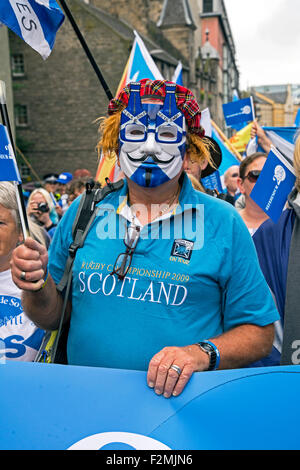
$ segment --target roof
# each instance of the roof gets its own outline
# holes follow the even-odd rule
[[[277,104],[286,104],[288,96],[288,92],[287,89],[284,91],[265,92],[260,90],[256,90],[254,87],[253,91],[253,95],[255,102],[260,103],[264,103],[269,101],[267,100],[270,100]],[[264,101],[264,97],[266,98]]]
[[[162,11],[160,18],[157,24],[157,26],[162,28],[178,26],[183,26],[192,28],[196,29],[189,3],[189,0],[164,0]]]

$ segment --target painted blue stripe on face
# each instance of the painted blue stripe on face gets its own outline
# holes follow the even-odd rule
[[[164,183],[171,179],[154,163],[150,163],[146,164],[144,162],[133,174],[130,179],[139,185],[143,187],[147,187],[152,188],[159,186]]]

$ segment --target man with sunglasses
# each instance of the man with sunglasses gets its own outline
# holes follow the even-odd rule
[[[245,206],[239,213],[246,225],[251,235],[253,235],[263,222],[265,222],[268,218],[267,214],[251,199],[251,193],[257,181],[267,159],[267,154],[258,152],[245,158],[242,162],[239,169],[238,187],[241,193],[245,198]]]
[[[72,289],[67,311],[70,322],[67,344],[68,362],[72,364],[147,371],[147,384],[158,394],[167,398],[180,394],[194,372],[241,367],[267,355],[272,346],[274,331],[273,324],[278,315],[268,288],[259,268],[252,240],[236,210],[226,203],[194,190],[183,168],[187,153],[194,160],[211,162],[211,144],[204,137],[199,106],[190,90],[167,81],[145,80],[127,85],[109,105],[109,116],[102,120],[99,152],[116,153],[125,178],[122,189],[110,194],[97,205],[97,215],[89,230],[84,245],[77,252],[73,268]],[[30,239],[13,254],[13,279],[24,290],[23,304],[31,319],[47,329],[58,328],[63,298],[55,289],[63,274],[71,240],[71,229],[80,201],[79,197],[71,206],[60,223],[51,247],[47,274],[47,253]],[[19,278],[22,271],[26,272],[26,281]]]

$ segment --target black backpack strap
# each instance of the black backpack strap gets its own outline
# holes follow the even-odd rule
[[[57,286],[58,292],[63,292],[67,285],[69,276],[71,272],[76,254],[78,249],[82,247],[88,232],[98,212],[98,208],[96,208],[96,204],[103,200],[107,195],[122,188],[124,184],[123,180],[113,183],[108,181],[107,186],[96,190],[88,187],[81,200],[77,212],[72,228],[72,233],[73,241],[69,248],[69,255],[66,264],[64,274],[60,282]]]
[[[78,248],[82,247],[86,238],[88,232],[98,212],[96,205],[112,192],[117,191],[122,188],[124,184],[123,179],[115,183],[111,183],[107,178],[107,185],[103,188],[95,190],[87,185],[87,189],[81,199],[73,225],[72,230],[73,241],[69,248],[69,255],[65,266],[65,270],[62,278],[60,282],[57,286],[57,290],[61,292],[65,291],[62,311],[58,331],[53,349],[53,362],[56,362],[57,350],[58,345],[64,324],[65,313],[69,296],[72,280],[72,270],[75,258]]]

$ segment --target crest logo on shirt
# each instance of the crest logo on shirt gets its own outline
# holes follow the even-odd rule
[[[182,258],[189,261],[191,258],[192,253],[194,245],[194,242],[187,240],[182,239],[178,239],[174,241],[174,242],[171,253],[171,256]]]

